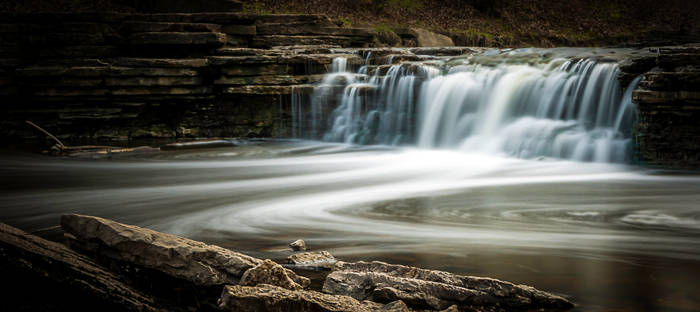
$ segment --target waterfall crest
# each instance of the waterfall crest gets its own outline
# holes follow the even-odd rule
[[[293,102],[294,121],[307,116],[311,120],[304,132],[294,132],[299,137],[357,144],[414,145],[424,148],[453,149],[474,152],[494,153],[523,158],[551,157],[582,161],[611,162],[624,162],[630,159],[631,129],[636,117],[630,94],[640,79],[636,79],[623,91],[618,81],[619,69],[617,63],[593,58],[554,57],[527,58],[504,55],[492,56],[485,52],[482,56],[447,61],[437,60],[381,65],[370,65],[368,54],[365,63],[354,72],[349,72],[346,58],[335,58],[332,69],[316,87],[310,99],[311,112],[301,112],[300,98]]]

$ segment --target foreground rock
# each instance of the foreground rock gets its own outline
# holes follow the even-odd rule
[[[220,247],[196,241],[135,226],[123,224],[113,221],[97,217],[73,214],[61,216],[61,226],[65,231],[75,237],[71,242],[72,246],[87,251],[96,253],[120,261],[131,263],[159,271],[176,278],[190,281],[197,285],[211,285],[238,284],[245,271],[263,262],[261,260]]]
[[[308,269],[314,269],[327,270],[332,268],[337,261],[329,252],[325,251],[321,251],[319,252],[308,252],[293,254],[287,257],[288,264],[298,267]]]
[[[156,311],[153,299],[139,292],[123,282],[118,276],[106,270],[86,257],[75,252],[60,244],[31,235],[0,222],[0,273],[5,281],[2,306],[5,311],[28,310],[59,310],[140,311]]]
[[[401,300],[411,308],[416,309],[441,310],[457,304],[460,309],[485,309],[499,311],[522,311],[538,309],[553,310],[557,311],[570,309],[574,306],[564,298],[541,291],[529,286],[517,285],[507,282],[489,278],[456,275],[446,272],[376,262],[336,263],[335,271],[328,275],[323,287],[325,293],[350,296],[358,300],[369,300],[384,303]]]
[[[292,290],[300,290],[309,286],[310,282],[308,278],[298,276],[290,270],[284,268],[280,265],[268,259],[266,259],[259,265],[246,271],[241,278],[240,285],[247,286],[253,286],[261,284],[269,284]]]
[[[261,285],[257,287],[240,286],[226,286],[219,300],[219,307],[226,311],[246,312],[263,311],[273,312],[302,311],[316,312],[365,311],[409,311],[405,304],[398,302],[394,302],[384,305],[368,301],[361,302],[349,296],[331,295],[313,291],[291,291],[287,289],[270,285]]]

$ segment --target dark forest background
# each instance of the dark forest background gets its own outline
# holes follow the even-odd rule
[[[381,32],[389,32],[397,28],[420,27],[448,35],[459,45],[504,46],[587,46],[620,45],[625,46],[674,44],[700,41],[700,1],[687,0],[522,0],[279,0],[243,0],[243,12],[259,14],[284,13],[303,13],[326,14],[339,24],[349,27],[371,27]],[[134,0],[8,0],[0,2],[0,12],[117,12],[132,13],[139,12],[144,1]]]

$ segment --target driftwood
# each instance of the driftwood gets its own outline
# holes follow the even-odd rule
[[[110,146],[92,145],[68,146],[66,145],[55,136],[41,127],[30,121],[26,121],[26,123],[32,126],[54,140],[57,143],[52,148],[58,155],[62,155],[82,157],[97,156],[103,156],[120,153],[139,152],[155,152],[161,149],[145,146],[130,148]]]

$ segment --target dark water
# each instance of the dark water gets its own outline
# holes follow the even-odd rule
[[[100,216],[214,243],[259,257],[284,258],[286,243],[302,237],[312,249],[326,249],[342,260],[380,260],[475,275],[488,276],[526,284],[566,296],[579,305],[579,311],[700,311],[700,176],[687,173],[662,173],[629,166],[544,159],[526,160],[449,151],[363,147],[299,141],[295,142],[259,142],[239,147],[130,156],[110,159],[66,159],[9,151],[1,153],[0,221],[33,231],[56,225],[62,213],[75,212]]]

